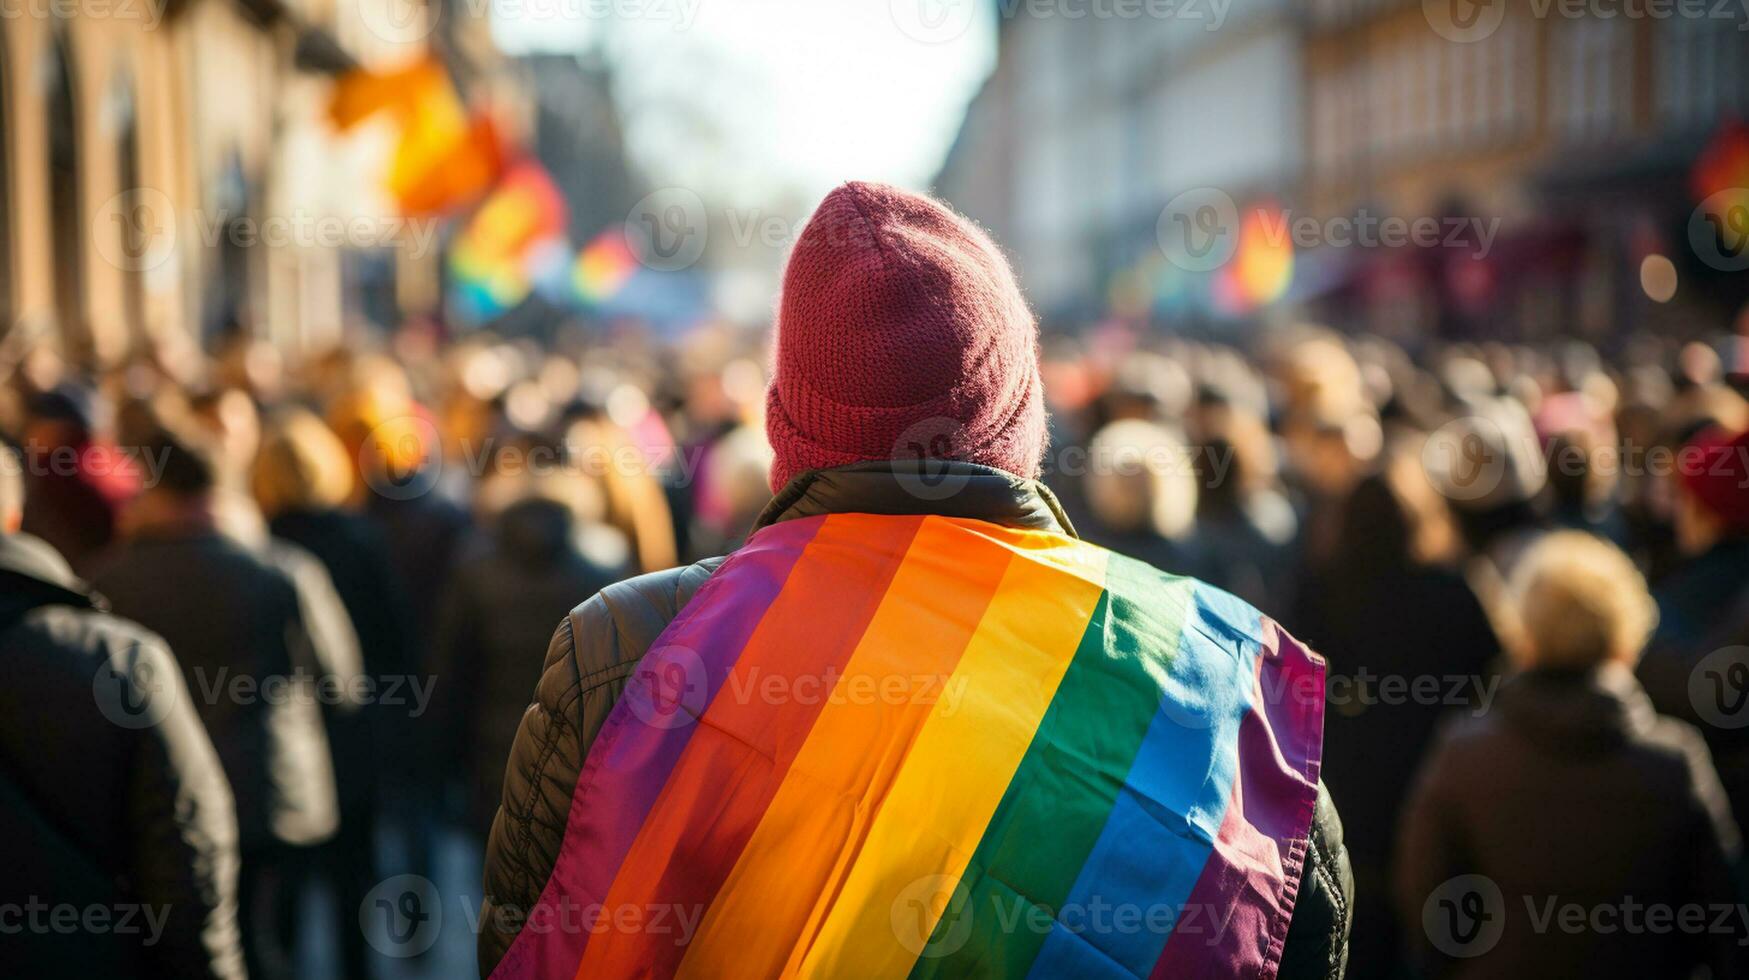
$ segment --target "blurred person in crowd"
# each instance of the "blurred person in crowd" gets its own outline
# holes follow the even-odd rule
[[[606,587],[562,618],[511,752],[487,851],[479,966],[500,976],[669,974],[684,962],[703,971],[905,974],[935,927],[979,932],[927,964],[949,976],[982,969],[1066,975],[1161,969],[1172,975],[1340,976],[1346,959],[1350,881],[1335,809],[1316,781],[1322,664],[1238,599],[1077,540],[1038,475],[1046,446],[1035,324],[1000,252],[982,231],[935,202],[890,187],[851,182],[825,198],[795,243],[784,279],[766,416],[775,494],[748,543],[734,554]],[[1163,923],[1124,933],[998,928],[1007,883],[1052,906],[1071,899],[1082,866],[1099,901],[1120,881],[1144,907],[1186,894],[1228,928],[1215,940]],[[649,930],[558,930],[531,925],[588,906],[698,909],[703,919],[681,940]],[[965,671],[964,701],[955,706],[904,686],[910,669]],[[1317,688],[1248,713],[1240,707],[1258,683]],[[930,916],[915,941],[894,931],[914,905]],[[965,897],[941,903],[943,878],[962,883]],[[858,676],[891,693],[885,697],[856,694]],[[1242,837],[1244,858],[1215,846]],[[1242,714],[1250,749],[1236,747]]]
[[[367,976],[365,938],[356,925],[356,910],[378,878],[374,839],[377,826],[378,774],[404,766],[406,759],[389,752],[376,735],[426,706],[417,697],[424,679],[410,673],[404,593],[379,528],[365,517],[343,508],[353,491],[353,467],[340,440],[318,417],[304,409],[287,409],[271,420],[253,468],[252,489],[274,538],[296,545],[315,557],[325,569],[357,639],[364,674],[375,691],[395,691],[396,704],[334,705],[323,712],[333,756],[341,824],[334,839],[321,846],[320,876],[334,887],[345,975],[356,978]]]
[[[110,441],[106,403],[99,392],[68,380],[28,398],[21,448],[28,498],[23,531],[48,543],[79,573],[85,574],[115,538],[121,513],[139,489],[142,478],[138,461]]]
[[[402,616],[407,630],[399,649],[404,659],[399,669],[419,678],[435,678],[435,639],[445,593],[458,555],[473,528],[471,516],[444,478],[462,467],[449,465],[438,433],[457,434],[411,399],[355,390],[334,379],[326,419],[341,440],[353,469],[352,500],[378,529],[404,601]],[[442,804],[440,793],[449,764],[440,751],[441,738],[428,719],[417,721],[399,711],[377,718],[380,756],[400,759],[400,763],[378,772],[384,819],[401,828],[405,854],[394,864],[412,874],[430,875]],[[390,374],[386,389],[399,395],[410,391],[403,377]]]
[[[632,545],[636,569],[646,572],[672,568],[678,560],[673,518],[657,468],[666,461],[658,456],[658,446],[641,443],[615,419],[609,407],[588,411],[573,421],[565,434],[566,449],[577,458],[584,472],[598,482],[606,503],[606,522],[621,531]],[[627,388],[627,399],[635,403],[644,396]],[[642,409],[624,413],[641,416]]]
[[[1516,626],[1507,584],[1519,559],[1549,529],[1544,509],[1548,465],[1525,406],[1512,398],[1464,395],[1472,400],[1457,403],[1457,415],[1429,435],[1421,453],[1426,474],[1453,513],[1466,553],[1464,576],[1487,612],[1502,643],[1511,644]]]
[[[1523,624],[1522,642],[1511,651],[1519,669],[1484,713],[1458,720],[1444,733],[1419,775],[1403,818],[1396,873],[1396,903],[1421,969],[1432,976],[1690,976],[1709,966],[1713,976],[1738,976],[1745,929],[1733,880],[1741,844],[1704,741],[1690,725],[1657,715],[1632,671],[1657,612],[1643,578],[1623,552],[1583,532],[1559,531],[1538,540],[1515,569],[1510,587]],[[1607,921],[1612,927],[1566,928],[1538,916],[1565,915],[1560,905],[1580,905],[1588,925]],[[1699,925],[1678,913],[1696,906],[1707,912]]]
[[[1375,464],[1383,443],[1382,429],[1374,412],[1356,390],[1318,385],[1302,406],[1286,405],[1282,426],[1283,440],[1297,489],[1303,496],[1301,525],[1306,529],[1300,547],[1303,567],[1313,570],[1323,564],[1336,550],[1336,517],[1349,491]],[[1346,369],[1332,372],[1341,379],[1348,376]]]
[[[1198,483],[1196,533],[1201,545],[1203,578],[1237,595],[1266,612],[1287,611],[1294,595],[1294,551],[1299,534],[1298,517],[1277,483],[1276,451],[1271,436],[1261,419],[1235,406],[1204,414],[1202,445],[1194,455]]]
[[[1553,526],[1585,531],[1604,538],[1621,547],[1629,546],[1628,529],[1616,499],[1619,440],[1608,410],[1585,392],[1572,391],[1546,397],[1535,415],[1535,427],[1547,450],[1550,520]]]
[[[551,624],[564,621],[580,595],[590,595],[629,574],[629,548],[616,530],[601,523],[602,504],[595,483],[571,471],[506,478],[481,492],[498,503],[481,523],[490,530],[464,550],[457,563],[440,610],[432,666],[437,683],[433,729],[441,740],[440,755],[464,781],[465,825],[475,836],[486,833],[504,789],[504,764],[529,701],[530,685],[540,677],[540,652],[569,634],[562,624],[556,637]]]
[[[237,922],[238,835],[230,786],[170,649],[161,638],[105,610],[105,599],[90,590],[47,543],[20,531],[25,500],[19,458],[0,445],[0,646],[7,654],[7,683],[0,687],[0,835],[7,841],[1,901],[104,909],[115,917],[115,929],[70,933],[40,927],[12,928],[0,948],[0,971],[18,977],[58,975],[183,978],[242,978],[245,969]]]
[[[235,797],[242,859],[238,900],[244,947],[252,976],[275,976],[285,969],[283,937],[288,866],[298,850],[330,838],[338,826],[333,764],[313,684],[322,678],[299,590],[292,577],[257,550],[223,533],[216,494],[219,471],[210,448],[193,435],[165,428],[145,447],[160,459],[158,481],[139,496],[126,515],[124,541],[93,579],[118,614],[137,620],[166,639],[175,652],[196,707],[213,741]]]
[[[1674,473],[1674,526],[1678,557],[1673,568],[1655,584],[1660,619],[1639,673],[1658,710],[1696,722],[1708,739],[1738,816],[1749,813],[1749,734],[1740,723],[1749,691],[1749,651],[1735,649],[1749,633],[1749,431],[1734,434],[1716,426],[1697,433],[1685,446]]]
[[[1417,443],[1407,442],[1388,451],[1386,466],[1357,485],[1342,508],[1338,551],[1308,592],[1297,621],[1328,655],[1335,678],[1326,715],[1326,778],[1342,807],[1356,883],[1354,954],[1349,975],[1360,978],[1396,975],[1403,929],[1415,929],[1415,922],[1396,922],[1390,899],[1391,846],[1408,786],[1441,718],[1487,700],[1495,689],[1499,643],[1488,616],[1456,566],[1461,546],[1447,508],[1421,471]],[[1432,695],[1406,697],[1405,690]]]
[[[773,456],[762,429],[749,425],[740,425],[716,436],[700,459],[695,485],[693,529],[689,535],[695,549],[706,555],[725,553],[741,545],[770,496],[768,475]]]
[[[1171,573],[1204,577],[1200,544],[1194,535],[1197,500],[1196,476],[1189,451],[1180,439],[1162,425],[1131,416],[1110,423],[1097,432],[1089,444],[1085,491],[1091,519],[1086,539]]]

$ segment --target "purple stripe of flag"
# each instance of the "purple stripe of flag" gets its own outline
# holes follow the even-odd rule
[[[669,721],[682,711],[697,717],[714,699],[768,608],[781,591],[793,567],[827,518],[818,517],[785,521],[761,530],[717,570],[651,647],[594,742],[574,790],[564,841],[539,903],[492,977],[570,977],[589,938],[590,917],[605,899],[619,869],[697,725]],[[712,592],[730,582],[737,591],[732,601],[709,601]],[[541,916],[549,927],[538,928]]]
[[[1185,904],[1214,928],[1174,931],[1151,974],[1152,979],[1188,976],[1273,976],[1278,968],[1303,869],[1321,765],[1321,733],[1325,690],[1323,661],[1266,617],[1251,709],[1242,720],[1239,735],[1239,777],[1215,843],[1214,852]]]

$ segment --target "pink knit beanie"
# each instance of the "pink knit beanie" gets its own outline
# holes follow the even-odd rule
[[[1038,365],[1036,325],[999,250],[980,229],[931,199],[883,185],[853,181],[827,195],[794,246],[784,277],[775,344],[775,371],[767,396],[766,430],[775,454],[770,481],[776,491],[801,472],[863,461],[926,457],[977,462],[1029,478],[1037,477],[1047,438]]]

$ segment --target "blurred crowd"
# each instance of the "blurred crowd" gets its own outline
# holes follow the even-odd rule
[[[0,431],[13,448],[0,489],[0,627],[70,594],[103,619],[89,645],[101,667],[94,718],[90,682],[43,675],[0,693],[0,753],[44,827],[22,828],[66,849],[43,873],[79,860],[173,909],[155,955],[170,975],[286,975],[303,931],[331,943],[348,977],[371,975],[359,906],[381,879],[429,872],[434,837],[448,827],[483,841],[503,796],[503,767],[556,627],[573,607],[612,581],[735,549],[769,498],[761,339],[717,325],[667,339],[628,323],[569,329],[543,340],[462,335],[420,322],[298,361],[242,338],[204,355],[155,351],[95,377],[38,350],[11,366],[0,393]],[[1461,967],[1422,916],[1431,896],[1455,874],[1484,874],[1509,894],[1633,895],[1646,901],[1737,903],[1738,815],[1749,807],[1749,656],[1729,659],[1749,638],[1749,366],[1737,335],[1681,344],[1642,336],[1603,351],[1584,343],[1403,346],[1311,326],[1276,329],[1241,348],[1104,326],[1046,337],[1041,356],[1054,436],[1044,475],[1083,537],[1232,591],[1288,626],[1330,661],[1323,776],[1340,810],[1356,877],[1353,976]],[[1517,963],[1569,942],[1607,971],[1693,964],[1733,972],[1734,937],[1541,935]],[[334,895],[335,923],[303,923],[293,910],[313,887]]]

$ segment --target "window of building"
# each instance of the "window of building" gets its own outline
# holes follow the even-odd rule
[[[1654,53],[1655,114],[1660,127],[1673,129],[1707,128],[1723,117],[1749,112],[1749,43],[1744,42],[1744,15],[1739,10],[1737,18],[1671,18],[1658,24]]]
[[[1605,19],[1592,17],[1563,23],[1553,38],[1554,77],[1557,81],[1554,120],[1569,141],[1588,142],[1606,139],[1623,131],[1630,123],[1632,108],[1632,24],[1620,18]]]
[[[90,352],[90,337],[85,315],[81,213],[78,184],[78,136],[69,42],[64,36],[57,36],[44,56],[42,82],[46,91],[47,140],[55,315],[66,349],[76,357]]]

